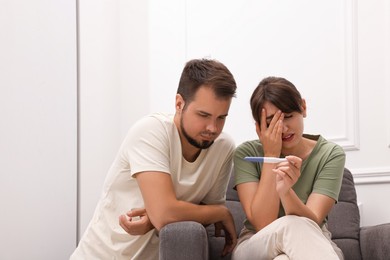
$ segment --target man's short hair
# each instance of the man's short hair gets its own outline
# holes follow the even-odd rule
[[[210,87],[214,92],[217,98],[227,99],[235,96],[237,86],[234,78],[232,74],[224,64],[216,60],[206,59],[194,59],[187,62],[182,72],[177,90],[177,94],[180,94],[186,102],[186,105],[192,101],[198,89],[202,86]]]

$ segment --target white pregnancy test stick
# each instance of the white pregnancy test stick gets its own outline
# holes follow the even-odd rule
[[[244,159],[248,161],[254,162],[267,163],[274,163],[285,162],[288,160],[285,158],[267,157],[245,157]]]

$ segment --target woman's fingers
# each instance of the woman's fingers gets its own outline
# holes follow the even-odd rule
[[[286,156],[286,158],[291,165],[295,167],[295,168],[300,170],[302,163],[302,159],[296,156],[288,155],[290,156]]]

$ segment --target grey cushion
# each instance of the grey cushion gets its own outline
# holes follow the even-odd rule
[[[191,221],[184,221],[169,224],[163,227],[160,231],[159,235],[160,239],[159,252],[159,259],[183,259],[204,260],[208,259],[208,240],[207,233],[203,225],[199,223]]]
[[[376,226],[364,227],[361,228],[360,237],[360,242],[363,259],[387,260],[390,259],[390,224],[381,224]]]
[[[349,170],[346,169],[344,172],[343,180],[338,202],[333,208],[329,214],[328,226],[333,235],[333,239],[344,238],[359,239],[360,225],[360,218],[359,209],[357,203],[356,192],[352,175]]]
[[[357,205],[356,191],[355,188],[352,173],[347,169],[345,169],[338,203],[333,208],[329,214],[328,223],[328,227],[332,234],[332,238],[333,240],[343,252],[346,260],[349,259],[358,260],[362,259],[360,248],[359,236],[360,230],[360,218],[359,209]]]

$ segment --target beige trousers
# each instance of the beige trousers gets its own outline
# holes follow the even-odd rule
[[[245,229],[241,232],[238,244],[234,250],[232,256],[232,260],[272,260],[270,259],[285,260],[314,260],[312,259],[321,260],[344,259],[342,252],[331,240],[331,235],[324,224],[322,229],[313,221],[307,218],[290,215],[279,218],[258,232],[256,233]]]

